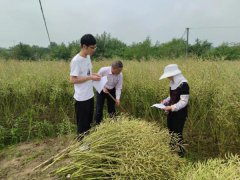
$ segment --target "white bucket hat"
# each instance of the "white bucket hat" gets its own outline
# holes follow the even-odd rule
[[[178,74],[182,74],[181,73],[180,69],[179,69],[177,64],[171,64],[167,65],[164,69],[164,72],[159,79],[159,80],[163,80],[162,79],[174,76]]]

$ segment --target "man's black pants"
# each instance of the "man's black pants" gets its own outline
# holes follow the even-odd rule
[[[91,125],[93,119],[94,105],[94,98],[91,98],[91,99],[84,101],[76,101],[75,104],[75,113],[77,124],[77,133],[80,134],[85,132],[89,130],[91,128],[90,124]]]
[[[99,94],[97,91],[97,98],[96,111],[95,120],[97,124],[101,124],[100,123],[102,120],[103,116],[103,112],[104,102],[106,98],[107,100],[107,102],[108,112],[111,118],[112,117],[114,116],[116,111],[115,110],[115,101],[106,93],[103,92],[103,91]],[[112,88],[114,89],[108,90],[111,95],[115,98],[116,98],[115,89],[116,88]]]

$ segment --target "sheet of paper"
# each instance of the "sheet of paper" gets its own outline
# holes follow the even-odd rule
[[[107,76],[103,76],[103,78],[102,76],[100,81],[93,81],[93,85],[95,89],[96,89],[98,93],[102,93],[100,92],[104,89],[103,88],[107,82]]]
[[[166,107],[164,104],[155,104],[150,107],[154,107],[162,109]]]

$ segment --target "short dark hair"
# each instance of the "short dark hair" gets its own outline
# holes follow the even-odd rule
[[[123,68],[123,63],[119,60],[117,60],[113,62],[112,65],[113,68]]]
[[[95,45],[96,44],[96,40],[94,36],[91,34],[86,34],[82,36],[81,41],[81,46],[86,45],[86,46]]]

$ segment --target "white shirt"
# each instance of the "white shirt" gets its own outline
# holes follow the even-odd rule
[[[116,99],[119,100],[120,100],[120,98],[122,87],[123,81],[123,77],[122,73],[118,74],[112,74],[111,67],[112,66],[107,66],[109,67],[102,67],[98,72],[99,75],[103,76],[107,76],[108,81],[107,82],[105,86],[107,89],[111,89],[116,88]]]
[[[90,56],[88,56],[85,58],[78,54],[76,55],[75,55],[71,61],[70,68],[70,76],[73,76],[84,77],[92,75],[92,65],[91,61]],[[90,80],[82,83],[76,84],[74,84],[74,91],[75,89],[74,95],[74,99],[78,101],[85,101],[90,99],[94,96],[92,80]]]

